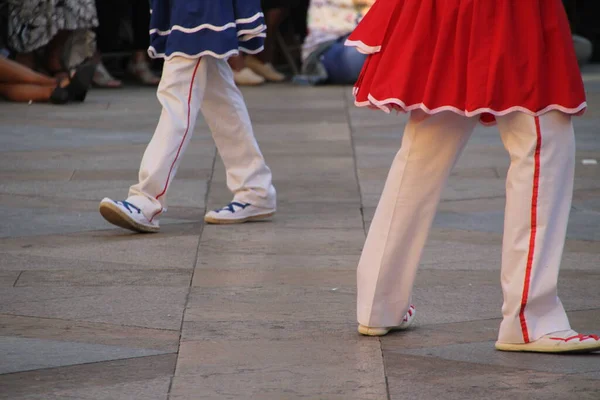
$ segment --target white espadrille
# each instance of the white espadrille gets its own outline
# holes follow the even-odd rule
[[[363,335],[368,336],[383,336],[387,334],[391,331],[400,330],[404,330],[408,328],[413,322],[415,317],[415,309],[414,305],[410,305],[409,309],[405,315],[401,324],[397,326],[387,327],[371,327],[359,324],[358,328],[358,332]]]

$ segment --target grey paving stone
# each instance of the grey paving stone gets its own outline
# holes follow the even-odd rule
[[[102,145],[114,140],[114,137],[124,136],[128,138],[126,143],[144,143],[148,141],[148,137],[147,133],[143,132],[116,130],[108,131],[101,129],[94,129],[88,128],[84,130],[80,128],[50,128],[45,126],[37,127],[30,124],[24,125],[0,125],[0,129],[3,133],[0,137],[0,148],[10,148],[17,151],[63,148],[76,147],[84,147],[92,145]],[[22,139],[27,136],[27,140]]]
[[[164,352],[155,350],[126,348],[122,347],[100,345],[71,342],[54,341],[42,339],[35,339],[11,337],[0,337],[0,352],[3,356],[0,362],[0,374],[5,374],[46,368],[105,361],[163,354]]]
[[[0,182],[7,183],[5,182],[24,181],[69,181],[76,171],[67,169],[61,170],[14,170],[0,170]]]
[[[98,200],[86,200],[70,199],[51,197],[45,197],[30,195],[0,194],[0,207],[19,209],[26,208],[31,209],[45,209],[48,213],[59,212],[74,214],[78,212],[98,212]],[[41,211],[33,210],[34,213],[39,214]]]
[[[333,323],[343,323],[355,320],[355,310],[352,304],[355,297],[355,287],[332,287],[328,286],[316,287],[282,286],[259,287],[193,288],[190,294],[185,315],[185,322],[220,321],[284,321],[290,318],[299,321],[325,321]]]
[[[121,196],[126,195],[128,189],[132,182],[127,181],[108,180],[110,181],[90,181],[46,182],[37,182],[33,185],[28,182],[17,182],[0,184],[0,192],[7,194],[16,194],[42,196],[49,196],[63,198],[69,198],[85,200],[96,200],[100,201],[103,197],[117,197],[120,192]]]
[[[349,340],[342,343],[336,338],[324,338],[320,341],[304,340],[279,342],[266,340],[248,341],[203,341],[182,343],[176,374],[171,394],[172,398],[195,398],[199,399],[218,398],[264,398],[268,396],[289,394],[291,398],[305,397],[316,398],[382,399],[386,397],[384,372],[379,359],[377,341]]]
[[[10,287],[14,286],[21,272],[19,271],[4,271],[2,267],[0,270],[0,287]]]
[[[274,113],[271,121],[262,123],[258,122],[254,124],[254,130],[262,149],[263,142],[265,145],[272,144],[287,147],[294,152],[296,156],[306,155],[291,146],[296,142],[319,143],[329,141],[346,140],[345,147],[349,146],[350,131],[347,125],[346,121],[334,121],[326,120],[310,117],[305,118],[300,124],[291,124],[286,120],[287,114],[281,115]],[[343,113],[337,112],[338,116],[343,118]],[[339,119],[336,115],[335,119]]]
[[[29,182],[0,184],[0,192],[7,194],[14,194],[44,196],[83,200],[96,200],[98,203],[105,197],[116,199],[122,199],[127,197],[129,188],[136,181],[120,181],[116,180],[96,181],[75,181],[65,182],[39,182],[32,186]],[[169,189],[169,206],[199,207],[203,208],[206,194],[206,181],[198,179],[189,180],[181,179],[175,179]]]
[[[254,287],[286,285],[311,286],[349,287],[355,285],[356,273],[354,269],[337,270],[332,268],[325,269],[314,269],[310,264],[302,268],[290,268],[285,266],[275,269],[231,269],[199,268],[195,270],[192,286],[197,287]]]
[[[83,263],[93,261],[98,262],[141,265],[162,268],[193,268],[199,239],[199,233],[189,235],[184,232],[164,233],[156,235],[140,235],[132,234],[124,230],[119,230],[115,228],[101,233],[80,234],[76,237],[55,235],[22,239],[18,245],[12,247],[10,256],[20,257],[29,256],[57,258],[68,260],[79,260]]]
[[[286,254],[254,254],[234,253],[208,254],[204,253],[198,258],[197,271],[200,272],[204,269],[232,270],[233,269],[250,269],[256,271],[265,271],[282,268],[306,269],[308,271],[325,269],[344,270],[348,270],[355,271],[359,258],[358,254],[350,255],[339,254],[324,255],[306,254],[302,255]]]
[[[202,340],[211,341],[216,340],[239,341],[261,340],[284,341],[294,341],[298,340],[305,341],[313,340],[317,342],[326,337],[336,337],[340,343],[358,339],[357,326],[352,315],[348,315],[346,322],[332,321],[311,321],[292,319],[282,319],[264,320],[226,320],[216,321],[212,320],[194,321],[184,321],[181,340],[185,342]]]
[[[305,180],[310,177],[318,175],[319,180],[330,181],[337,181],[351,186],[356,185],[356,178],[354,168],[354,159],[350,156],[305,155],[291,155],[287,156],[271,156],[267,161],[274,175],[274,179]],[[225,182],[225,168],[220,160],[216,162],[213,182]]]
[[[7,288],[0,291],[0,313],[25,316],[108,323],[162,329],[179,329],[188,288],[131,287],[49,287],[43,290],[36,288]]]
[[[171,378],[167,376],[155,379],[136,382],[132,382],[120,383],[112,385],[104,385],[78,389],[58,390],[51,393],[36,394],[16,397],[15,399],[22,400],[67,400],[71,399],[76,400],[113,400],[117,399],[130,400],[136,400],[140,399],[149,400],[167,400]]]
[[[294,156],[303,155],[328,156],[352,156],[353,151],[348,139],[326,140],[320,140],[316,146],[314,141],[300,140],[295,140],[292,138],[288,138],[284,141],[280,140],[276,142],[275,138],[272,142],[260,140],[260,147],[265,157],[268,164],[271,156],[281,156],[290,155]],[[274,170],[273,174],[278,174]],[[307,129],[311,129],[310,125]]]
[[[120,385],[124,385],[123,393],[128,393],[127,388],[129,384],[135,389],[140,384],[147,383],[156,387],[156,380],[169,380],[174,371],[176,360],[175,353],[155,356],[141,357],[129,359],[46,369],[5,375],[0,375],[0,399],[6,400],[39,399],[46,399],[59,398],[64,393],[74,394],[83,392],[92,393],[96,391],[101,392],[103,387],[110,388]],[[162,399],[166,399],[167,391],[160,393],[153,392],[152,396],[163,394]],[[120,399],[119,394],[115,398]]]
[[[179,344],[179,330],[173,330],[155,329],[132,327],[113,324],[93,323],[45,318],[29,317],[0,314],[0,336],[14,337],[83,343],[132,348],[137,348],[159,350],[167,352],[176,352]]]
[[[342,203],[334,204],[327,202],[280,202],[277,206],[277,214],[268,225],[278,229],[285,228],[318,229],[362,229],[363,224],[360,205],[357,203]],[[215,199],[215,206],[218,206]]]
[[[142,264],[143,260],[139,263],[130,263],[132,264],[114,262],[96,261],[92,259],[74,259],[55,257],[46,257],[42,255],[15,254],[0,252],[0,269],[6,272],[35,271],[39,271],[43,273],[49,273],[52,271],[76,270],[80,272],[102,270],[106,271],[125,270],[152,270],[157,268],[157,266],[150,264]],[[164,265],[160,267],[162,269],[177,270],[181,267],[175,264],[171,265]]]
[[[467,243],[456,241],[439,240],[429,239],[425,246],[421,260],[421,267],[426,268],[449,269],[458,269],[467,270],[471,269],[480,270],[492,270],[499,271],[501,263],[501,243],[499,240],[497,244]]]
[[[220,226],[209,226],[205,227],[199,250],[201,254],[220,254],[225,252],[238,253],[300,255],[304,254],[325,255],[351,255],[360,254],[365,237],[361,231],[342,229],[307,229],[279,228],[265,222],[234,227]],[[230,245],[236,243],[235,248]]]
[[[0,207],[0,211],[3,220],[0,226],[0,238],[5,237],[12,237],[72,233],[79,232],[83,230],[97,230],[106,228],[102,222],[102,218],[98,212],[56,212],[56,210],[22,208]]]
[[[360,203],[358,188],[353,181],[349,179],[345,182],[340,182],[336,180],[331,180],[327,181],[321,180],[315,181],[311,179],[297,180],[291,181],[284,178],[278,178],[272,181],[278,193],[278,203],[285,203],[308,202],[310,203],[321,202],[329,203],[335,205],[342,203],[359,205]],[[215,184],[211,186],[209,197],[208,208],[219,207],[231,201],[232,195],[224,185]],[[351,186],[348,185],[352,182]]]
[[[402,353],[411,355],[432,357],[450,360],[484,364],[497,365],[517,369],[524,369],[562,374],[574,374],[600,371],[600,354],[580,355],[568,355],[560,356],[545,354],[517,353],[499,352],[494,349],[493,342],[479,342],[477,343],[459,344],[419,349],[404,350]],[[600,386],[597,386],[598,392],[600,395]]]
[[[172,287],[188,287],[191,280],[192,271],[188,269],[176,270],[172,269],[166,270],[155,270],[145,269],[141,270],[131,269],[126,270],[89,270],[85,271],[75,270],[31,271],[24,271],[21,275],[19,280],[15,286],[20,287],[67,286],[149,286]]]
[[[307,122],[311,123],[316,120],[325,123],[339,124],[347,122],[347,117],[345,112],[341,110],[329,109],[313,109],[309,110],[295,109],[283,109],[277,110],[276,115],[272,110],[258,109],[251,109],[251,117],[254,122],[258,124],[268,123],[276,118],[281,121],[285,121],[290,124],[297,124],[301,125]],[[260,132],[257,135],[260,140]]]
[[[558,374],[528,370],[518,366],[506,367],[467,362],[449,361],[434,357],[422,357],[396,353],[387,355],[384,359],[388,379],[389,395],[392,400],[411,399],[424,400],[441,398],[451,400],[476,399],[496,399],[500,398],[510,400],[530,399],[537,400],[589,400],[598,399],[599,389],[597,381],[582,378],[577,375]]]

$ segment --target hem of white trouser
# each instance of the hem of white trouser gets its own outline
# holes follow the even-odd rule
[[[384,328],[394,326],[399,326],[402,322],[404,317],[410,308],[411,304],[410,301],[405,311],[402,314],[399,321],[388,319],[375,318],[374,314],[378,314],[373,311],[373,307],[369,307],[357,308],[357,322],[362,325],[374,328]],[[404,301],[390,301],[385,303],[388,308],[392,304],[400,303],[404,303]],[[366,315],[369,317],[365,319],[361,318],[361,315]],[[379,321],[376,323],[372,322],[375,320]]]

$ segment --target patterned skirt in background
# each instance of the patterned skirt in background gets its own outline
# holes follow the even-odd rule
[[[18,53],[26,53],[34,51],[47,45],[58,32],[64,30],[75,31],[88,30],[98,26],[98,22],[94,0],[9,0],[8,43],[11,49]]]

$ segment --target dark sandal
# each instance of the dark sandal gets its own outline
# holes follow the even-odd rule
[[[74,74],[70,77],[70,83],[66,87],[70,100],[79,102],[83,102],[85,99],[88,91],[91,86],[96,67],[96,64],[91,61],[86,61],[77,67]]]
[[[53,91],[49,99],[50,103],[55,104],[60,104],[60,105],[68,103],[70,99],[69,93],[65,87],[61,87],[62,80],[61,79],[57,79],[57,86]]]

